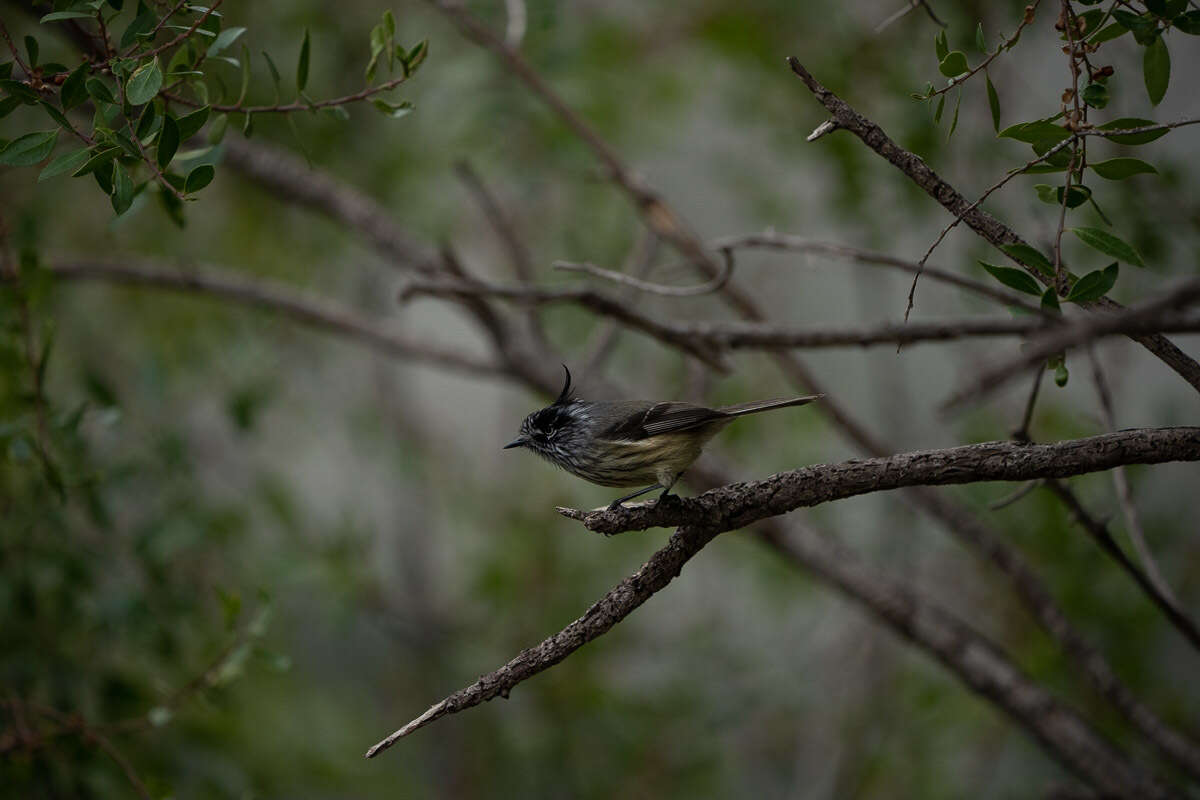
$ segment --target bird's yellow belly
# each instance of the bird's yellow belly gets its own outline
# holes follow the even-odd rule
[[[618,441],[607,443],[607,453],[601,464],[590,469],[589,473],[581,476],[597,484],[614,487],[633,487],[673,481],[675,476],[688,468],[698,457],[704,444],[709,437],[700,435],[683,436],[678,434],[668,434],[635,441]]]

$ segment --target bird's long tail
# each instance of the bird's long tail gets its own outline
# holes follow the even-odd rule
[[[731,416],[741,416],[785,407],[805,405],[819,399],[825,395],[820,394],[791,398],[780,398],[751,402],[724,407],[716,410]]]

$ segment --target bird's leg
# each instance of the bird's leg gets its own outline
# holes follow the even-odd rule
[[[650,492],[663,487],[657,483],[644,488],[615,500],[607,507],[609,511],[617,510],[622,507],[622,503]]]
[[[667,484],[658,498],[656,504],[662,502],[664,498],[668,496],[672,487],[676,483],[683,473],[680,472],[675,474],[668,484]]]

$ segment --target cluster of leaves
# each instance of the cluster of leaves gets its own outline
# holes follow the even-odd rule
[[[31,250],[23,250],[15,266],[4,265],[0,297],[0,477],[0,553],[5,564],[5,579],[0,582],[0,683],[5,689],[5,714],[23,720],[19,735],[4,737],[5,755],[0,761],[0,784],[23,796],[126,796],[130,787],[114,783],[104,750],[88,743],[103,735],[124,748],[127,734],[171,724],[176,710],[199,694],[218,702],[231,684],[254,666],[270,671],[288,669],[288,658],[263,647],[273,608],[265,591],[244,609],[238,576],[212,556],[249,529],[244,516],[230,507],[207,505],[196,493],[185,445],[173,440],[115,460],[97,447],[96,440],[133,435],[120,395],[100,369],[82,368],[82,395],[48,385],[48,368],[55,354],[51,279]],[[143,498],[135,507],[128,503],[130,494]]]
[[[947,92],[957,91],[958,97],[949,131],[954,134],[964,83],[982,71],[993,125],[998,137],[1028,144],[1035,154],[1031,162],[1015,170],[1030,174],[1064,174],[1062,185],[1038,183],[1032,187],[1038,199],[1054,207],[1064,220],[1067,212],[1088,204],[1107,228],[1112,224],[1098,204],[1087,180],[1090,176],[1117,182],[1142,174],[1158,174],[1154,166],[1140,159],[1123,155],[1091,161],[1087,149],[1088,138],[1102,138],[1115,145],[1140,146],[1160,138],[1169,130],[1158,126],[1154,120],[1138,117],[1123,117],[1096,124],[1088,119],[1089,111],[1099,111],[1109,104],[1109,81],[1116,71],[1113,66],[1092,63],[1103,45],[1129,35],[1143,50],[1143,80],[1150,105],[1158,105],[1167,91],[1171,64],[1164,36],[1174,29],[1190,35],[1200,34],[1200,11],[1189,10],[1186,0],[1148,0],[1139,14],[1133,3],[1109,1],[1106,8],[1093,8],[1106,0],[1075,0],[1064,4],[1055,26],[1064,42],[1072,84],[1064,91],[1060,110],[1053,115],[1000,128],[1001,108],[999,94],[987,73],[988,64],[1018,43],[1022,30],[1034,20],[1034,7],[1029,7],[1013,35],[989,49],[981,22],[975,30],[975,46],[985,57],[973,68],[964,50],[951,50],[944,30],[934,38],[939,72],[948,79],[946,86],[936,90],[931,82],[913,98],[936,105],[933,115],[936,124],[942,120]],[[1059,264],[1029,246],[1011,246],[1005,251],[1031,272],[979,262],[992,277],[1008,287],[1041,298],[1042,307],[1058,311],[1060,297],[1067,302],[1087,303],[1102,299],[1114,286],[1118,276],[1117,262],[1079,277],[1069,271],[1060,296],[1054,287]],[[1101,227],[1060,227],[1087,246],[1116,261],[1142,268],[1146,265],[1137,250],[1119,236]],[[1061,381],[1067,380],[1065,367],[1060,358],[1054,367]],[[1034,275],[1039,273],[1052,288],[1043,289]]]
[[[311,41],[307,30],[298,53],[292,99],[287,101],[279,70],[268,52],[261,52],[274,88],[274,103],[256,106],[246,103],[251,81],[251,56],[244,41],[237,57],[227,53],[246,33],[245,27],[224,27],[218,0],[208,7],[179,2],[160,16],[144,2],[129,5],[121,0],[60,1],[40,21],[44,26],[79,25],[101,43],[95,51],[80,53],[80,63],[73,67],[39,60],[40,46],[36,35],[24,36],[24,54],[10,41],[12,61],[0,62],[0,120],[24,105],[40,109],[58,126],[0,139],[0,166],[29,167],[44,163],[63,139],[81,144],[51,160],[40,172],[39,181],[61,176],[92,177],[120,217],[152,189],[173,221],[183,225],[183,203],[213,182],[217,147],[227,130],[231,115],[239,116],[242,133],[251,136],[255,114],[284,113],[295,131],[290,111],[323,112],[341,121],[349,118],[345,105],[367,99],[383,114],[394,119],[411,111],[411,103],[390,103],[379,96],[406,81],[427,57],[427,42],[408,48],[395,44],[395,22],[390,10],[372,33],[366,88],[352,95],[316,102],[306,92],[310,73]],[[383,54],[390,70],[399,66],[402,74],[376,86],[373,80]],[[228,68],[241,72],[237,83],[227,85]]]

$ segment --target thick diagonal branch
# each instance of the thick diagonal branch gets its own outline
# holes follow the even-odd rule
[[[789,57],[788,62],[792,70],[825,108],[841,128],[855,135],[880,156],[899,169],[911,180],[988,242],[999,248],[1012,244],[1026,244],[1017,233],[1002,222],[966,200],[958,191],[939,176],[923,159],[899,146],[876,124],[860,114],[847,103],[817,81],[795,57]],[[1140,343],[1200,391],[1200,365],[1161,334],[1131,334],[1131,338]],[[1025,263],[1009,254],[1043,284],[1049,285],[1053,281],[1031,264]],[[1103,309],[1117,309],[1120,305],[1105,298],[1089,305]]]

